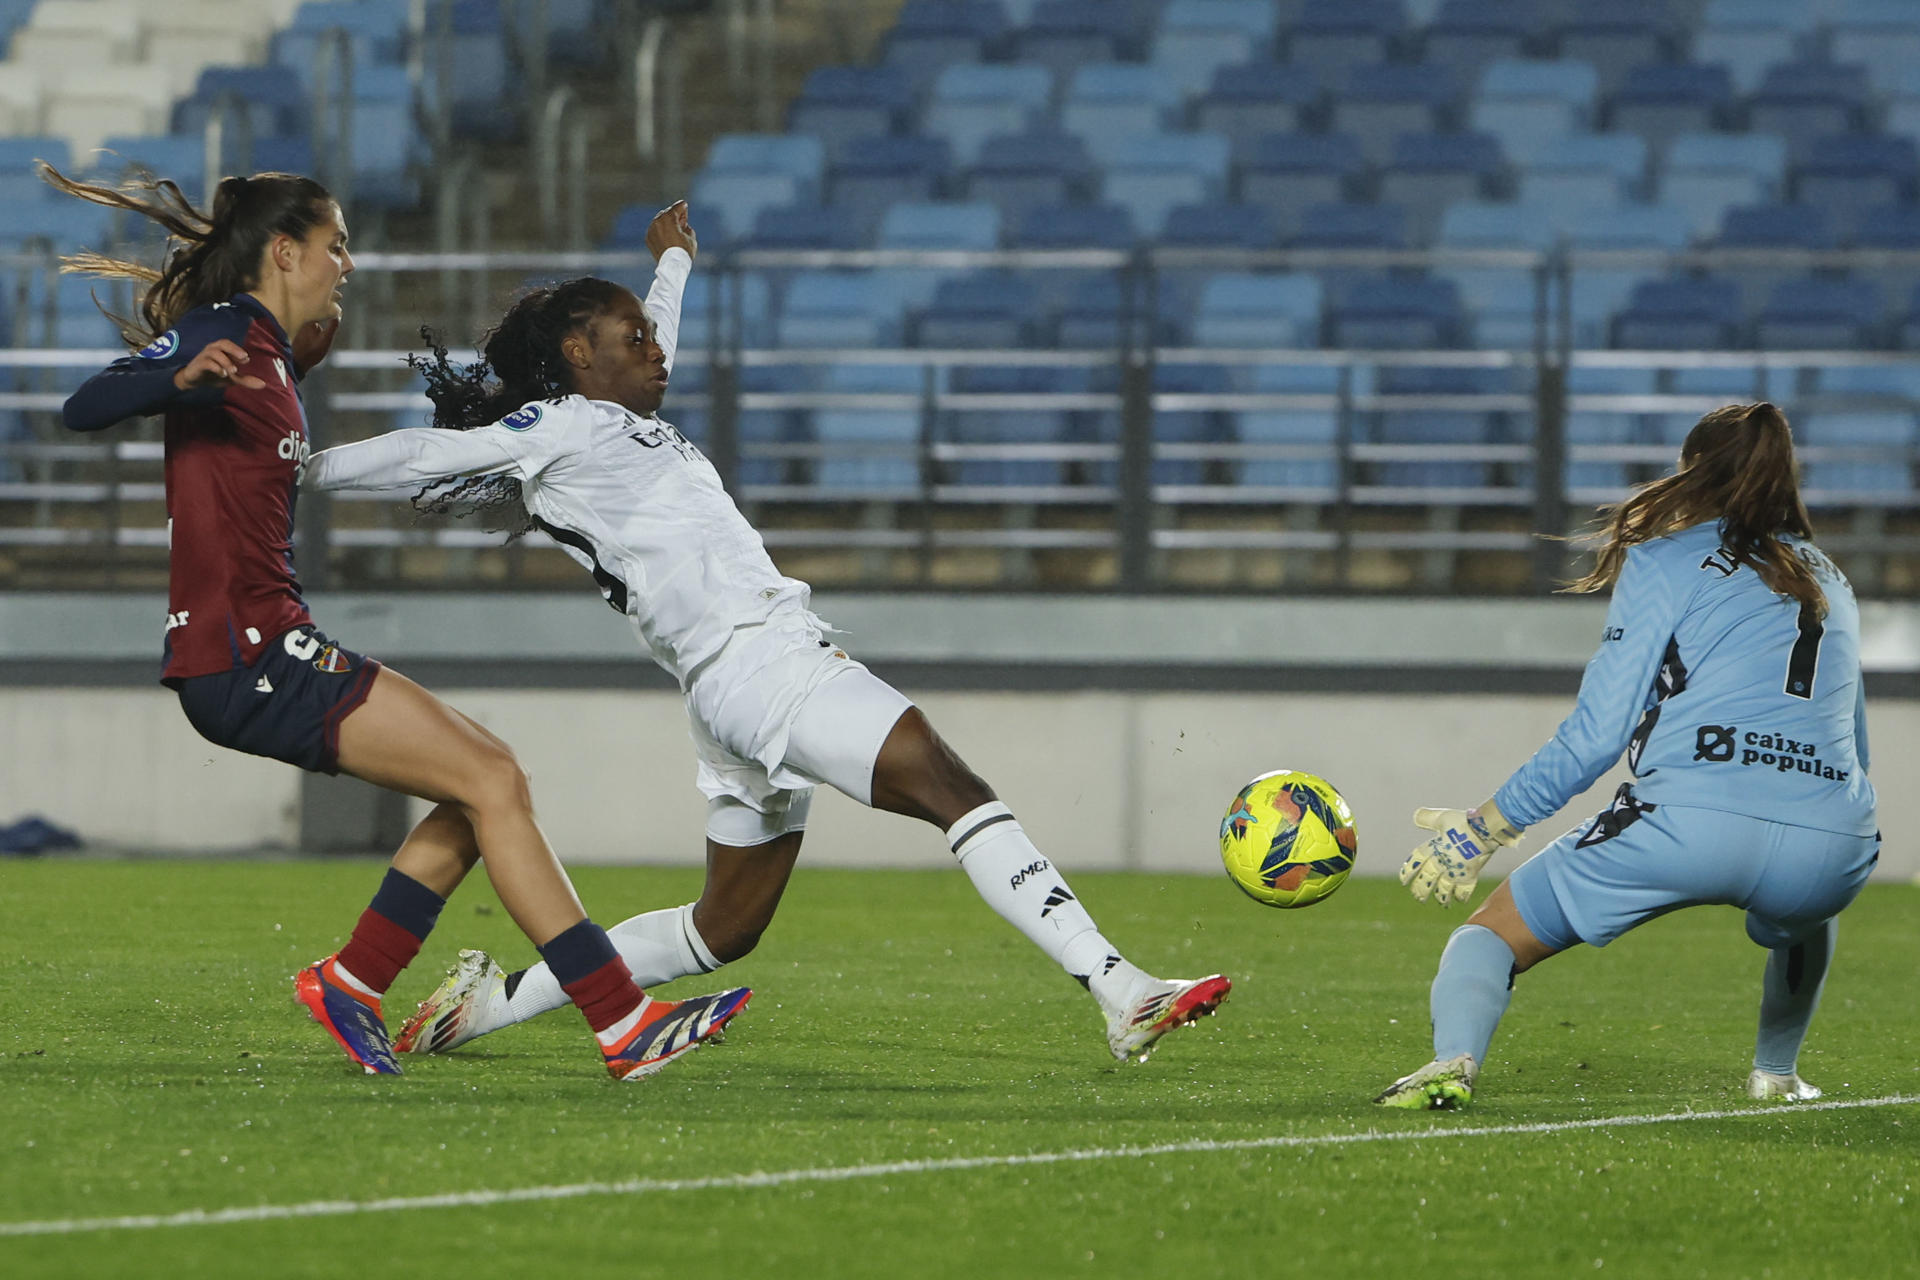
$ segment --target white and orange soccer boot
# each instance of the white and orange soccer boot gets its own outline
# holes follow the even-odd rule
[[[1231,992],[1232,981],[1218,974],[1194,980],[1147,980],[1139,985],[1124,1004],[1113,1008],[1099,1001],[1107,1016],[1109,1049],[1117,1060],[1144,1062],[1163,1035],[1213,1013]]]
[[[505,1007],[506,972],[483,950],[464,949],[442,983],[421,1004],[405,1024],[393,1047],[400,1053],[445,1053],[498,1028],[491,1010]]]

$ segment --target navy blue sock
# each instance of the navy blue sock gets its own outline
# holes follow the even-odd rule
[[[556,980],[584,1015],[597,1034],[620,1022],[641,1005],[644,996],[632,979],[630,971],[603,928],[586,918],[538,948]]]
[[[389,868],[369,907],[423,941],[434,928],[446,900],[428,887],[397,869]]]

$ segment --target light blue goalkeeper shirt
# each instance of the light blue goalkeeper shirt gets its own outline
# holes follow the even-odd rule
[[[1867,777],[1868,751],[1859,655],[1859,613],[1849,582],[1812,544],[1788,539],[1813,569],[1826,595],[1828,614],[1823,620],[1769,590],[1751,568],[1735,564],[1721,548],[1717,521],[1631,547],[1615,587],[1600,647],[1585,669],[1576,707],[1546,744],[1512,775],[1494,797],[1503,815],[1520,827],[1542,822],[1591,785],[1626,751],[1638,801],[1709,808],[1817,830],[1866,835],[1877,830],[1875,793]]]

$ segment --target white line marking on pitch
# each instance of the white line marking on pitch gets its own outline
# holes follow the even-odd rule
[[[677,1179],[636,1179],[459,1192],[363,1201],[340,1200],[185,1211],[175,1214],[0,1222],[0,1237],[73,1234],[201,1226],[426,1209],[470,1207],[579,1198],[709,1190],[753,1189],[813,1182],[837,1182],[886,1176],[1148,1157],[1175,1154],[1225,1152],[1554,1133],[1684,1122],[1788,1117],[1814,1112],[1875,1108],[1920,1103],[1920,1095],[1893,1095],[1733,1110],[1691,1111],[1464,1128],[1357,1132],[1314,1136],[1279,1136],[1234,1140],[1200,1139],[1159,1144],[1006,1155],[917,1160]]]

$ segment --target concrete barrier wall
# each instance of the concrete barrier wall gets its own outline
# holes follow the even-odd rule
[[[1407,818],[1414,805],[1477,803],[1549,735],[1571,704],[1565,696],[1222,692],[1039,692],[919,691],[903,680],[946,737],[1016,810],[1041,847],[1068,868],[1214,872],[1218,818],[1238,787],[1258,772],[1287,766],[1322,773],[1345,792],[1359,820],[1362,873],[1391,874],[1416,835]],[[0,821],[39,812],[97,842],[192,852],[296,844],[301,776],[291,768],[214,748],[196,736],[163,688],[0,687]],[[446,687],[439,692],[510,741],[531,770],[542,822],[565,859],[580,862],[698,862],[704,817],[680,700],[666,691]],[[937,832],[824,793],[816,801],[805,859],[821,865],[938,866],[948,857]],[[1893,697],[1869,707],[1887,842],[1881,876],[1906,879],[1920,873],[1920,849],[1908,835],[1920,824],[1920,793],[1901,784],[1901,764],[1920,752],[1920,701]],[[1529,836],[1526,850],[1597,811],[1619,778],[1610,778]]]

